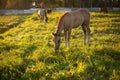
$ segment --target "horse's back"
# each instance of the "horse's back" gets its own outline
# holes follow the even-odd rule
[[[88,10],[83,8],[81,8],[77,10],[76,12],[78,12],[78,15],[81,15],[77,17],[81,18],[81,16],[84,20],[82,24],[89,25],[90,19],[90,14]]]
[[[80,12],[84,18],[84,21],[89,22],[90,20],[90,14],[88,10],[86,9],[79,9]]]
[[[75,17],[74,13],[75,13],[80,16],[84,17],[84,19],[90,19],[90,14],[88,10],[83,8],[81,8],[79,9],[74,12],[73,10],[73,14]]]
[[[60,18],[58,23],[59,24],[57,25],[62,24],[67,27],[71,26],[71,28],[75,28],[83,24],[89,25],[90,17],[89,11],[85,9],[81,9],[83,8],[69,12],[64,13]]]
[[[88,10],[83,8],[84,9],[79,9],[79,10],[84,17],[85,18],[90,19],[90,14]]]
[[[72,18],[71,22],[72,20],[71,24],[72,22],[75,28],[76,27],[83,24],[87,24],[88,26],[90,19],[90,15],[88,10],[86,9],[81,8],[81,9],[76,10],[71,12],[70,13],[72,17],[71,20]]]

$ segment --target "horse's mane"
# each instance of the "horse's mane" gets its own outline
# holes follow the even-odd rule
[[[56,33],[60,32],[59,31],[61,27],[60,26],[65,15],[69,13],[67,12],[66,12],[63,14],[62,15],[58,20],[58,22],[56,28]],[[60,34],[58,34],[58,35],[59,35]]]
[[[57,26],[60,24],[63,18],[67,13],[68,15],[68,12],[66,12],[63,14],[62,15],[58,20]]]

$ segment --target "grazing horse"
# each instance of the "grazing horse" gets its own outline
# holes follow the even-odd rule
[[[54,47],[55,51],[59,49],[60,43],[60,36],[63,29],[64,31],[65,41],[66,47],[69,47],[70,45],[70,37],[72,29],[73,28],[78,28],[76,27],[81,26],[84,33],[84,46],[86,43],[86,36],[88,33],[88,44],[90,41],[90,29],[89,25],[90,21],[90,14],[88,10],[82,8],[74,11],[64,13],[59,19],[57,24],[57,28],[55,33],[52,33],[52,34],[54,37],[53,42],[54,40]]]
[[[38,16],[41,20],[41,17],[46,23],[48,19],[46,9],[39,9],[38,12]]]
[[[99,12],[103,12],[108,13],[107,7],[101,7],[100,9],[99,7]]]

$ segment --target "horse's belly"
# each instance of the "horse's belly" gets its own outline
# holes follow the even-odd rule
[[[77,27],[82,25],[84,21],[84,18],[82,16],[74,18],[73,25],[74,23],[73,28],[77,28]]]
[[[83,21],[82,19],[76,19],[78,20],[74,20],[73,23],[73,28],[77,28],[77,27],[82,25]]]
[[[80,24],[76,24],[78,25],[74,25],[73,28],[76,28],[80,26]]]

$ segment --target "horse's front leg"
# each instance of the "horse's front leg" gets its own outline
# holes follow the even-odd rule
[[[64,33],[65,45],[67,48],[67,30],[64,30]]]
[[[71,30],[72,29],[68,30],[67,41],[67,47],[70,47],[70,40]]]

